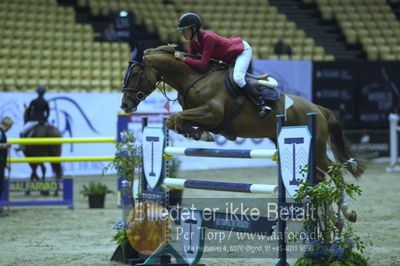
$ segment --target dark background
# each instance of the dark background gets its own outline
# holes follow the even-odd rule
[[[399,109],[398,86],[400,87],[400,62],[370,62],[352,61],[342,62],[315,62],[313,65],[313,102],[324,106],[336,112],[342,119],[346,135],[354,144],[355,150],[378,151],[380,156],[385,156],[389,155],[389,123],[388,119],[389,113]]]

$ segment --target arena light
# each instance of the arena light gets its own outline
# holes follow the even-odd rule
[[[128,12],[126,11],[120,11],[119,14],[120,17],[127,17],[128,16]]]

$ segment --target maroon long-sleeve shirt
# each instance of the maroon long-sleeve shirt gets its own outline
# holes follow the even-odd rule
[[[189,43],[189,54],[193,55],[198,53],[202,55],[200,59],[195,59],[188,57],[184,57],[184,62],[198,69],[203,70],[207,69],[209,63],[209,59],[212,58],[223,61],[229,64],[233,62],[237,57],[244,50],[244,46],[242,40],[239,36],[233,36],[229,38],[224,38],[213,32],[204,30],[200,32],[202,36],[200,43],[196,41],[192,40]]]

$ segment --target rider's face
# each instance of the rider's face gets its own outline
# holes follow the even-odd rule
[[[181,33],[185,40],[190,40],[192,35],[192,29],[190,28],[189,28],[182,30]]]

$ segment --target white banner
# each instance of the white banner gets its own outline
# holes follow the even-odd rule
[[[120,107],[121,93],[46,93],[45,98],[49,103],[51,111],[48,122],[58,128],[62,133],[62,137],[92,137],[96,138],[105,137],[112,137],[116,138],[117,130],[117,113],[121,112]],[[23,127],[23,122],[24,106],[28,106],[31,101],[38,96],[36,93],[1,92],[0,95],[0,119],[5,116],[10,116],[14,121],[14,125],[7,133],[7,138],[19,138],[19,134]],[[63,144],[61,157],[113,156],[115,153],[115,144],[111,143],[85,143],[81,144]],[[108,162],[68,162],[63,164],[64,176],[91,175],[99,175]],[[163,107],[166,101],[164,97],[159,93],[154,93],[143,102],[140,106],[139,111],[144,112],[161,112],[165,111]],[[29,178],[31,174],[31,169],[27,163],[16,163],[12,165],[11,177]],[[10,157],[15,158],[24,157],[22,152],[15,152],[16,144],[11,148]],[[46,162],[47,172],[47,176],[52,175],[50,165]],[[38,170],[39,177],[41,175],[40,169]],[[176,109],[175,104],[171,109]]]
[[[121,93],[69,93],[46,93],[45,98],[49,101],[51,112],[48,122],[60,129],[63,137],[116,137],[117,131],[117,113],[122,111],[119,109]],[[7,133],[7,138],[18,138],[23,126],[24,105],[28,105],[37,95],[36,93],[2,92],[0,96],[0,117],[9,116],[15,121],[14,125]],[[238,149],[275,149],[274,144],[267,139],[243,139],[239,138],[235,141],[228,141],[220,136],[216,136],[216,143],[189,140],[177,134],[171,133],[173,146],[188,147]],[[231,159],[182,157],[178,159],[182,162],[180,170],[186,170],[241,167],[251,167],[275,165],[273,161],[258,159]],[[113,156],[115,152],[115,144],[109,143],[63,144],[61,157]],[[68,162],[63,164],[64,176],[91,175],[99,175],[108,162]],[[139,105],[137,113],[158,113],[167,112],[164,108],[167,99],[160,93],[155,92]],[[27,163],[16,163],[12,165],[11,177],[20,178],[28,178],[31,174],[31,169]],[[132,117],[133,122],[128,127],[134,131],[139,141],[141,138],[141,126],[140,117]],[[15,152],[16,144],[11,148],[10,157],[15,158],[24,157],[22,152]],[[181,110],[180,106],[176,103],[171,105],[171,112],[176,112]],[[155,122],[154,118],[150,117],[150,122],[160,125],[162,117],[158,116]],[[46,162],[47,176],[51,175],[50,165]],[[176,99],[175,93],[170,93],[169,98]],[[38,175],[41,176],[40,169]]]

